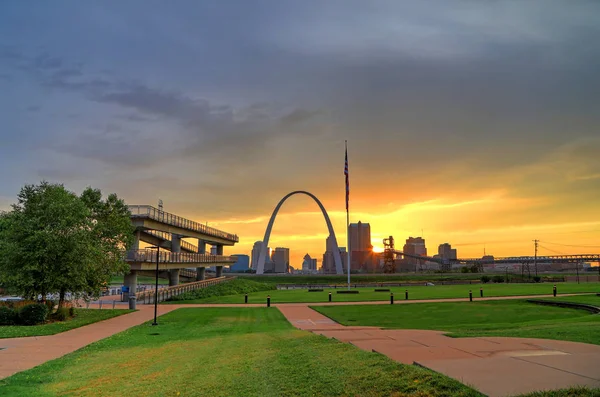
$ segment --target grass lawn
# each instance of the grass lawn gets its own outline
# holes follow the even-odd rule
[[[0,393],[3,397],[90,396],[360,396],[480,396],[477,392],[449,378],[419,367],[399,364],[382,355],[363,351],[353,346],[293,328],[276,308],[188,308],[178,310],[160,317],[158,327],[152,327],[147,323],[93,344],[76,352],[0,381]]]
[[[595,306],[600,308],[600,297],[595,294],[591,294],[589,295],[571,296],[552,298],[543,298],[543,300],[556,301],[566,302],[581,303]]]
[[[538,305],[520,300],[507,301],[428,303],[422,303],[407,305],[386,305],[322,306],[312,307],[317,311],[344,325],[375,326],[406,329],[427,329],[447,331],[453,336],[459,337],[470,336],[493,336],[526,337],[565,340],[588,343],[600,344],[600,317],[583,310]]]
[[[403,274],[351,274],[352,282],[361,283],[401,282],[402,281],[431,281],[433,282],[443,280],[480,280],[483,274],[479,273],[423,273],[419,274],[411,273],[405,273]],[[343,275],[283,275],[268,274],[264,275],[239,275],[237,276],[260,282],[269,282],[277,284],[336,284],[345,285],[347,282],[347,276]],[[540,277],[564,277],[572,274],[562,273],[558,274],[540,273]],[[521,278],[521,274],[508,273],[510,277]],[[484,274],[490,277],[496,274]],[[504,273],[497,273],[503,277]]]
[[[0,338],[7,338],[37,336],[52,335],[93,323],[132,312],[132,310],[120,310],[118,309],[112,310],[76,309],[76,316],[63,322],[54,322],[46,324],[33,326],[0,326]]]
[[[479,287],[483,288],[485,297],[552,294],[553,285],[548,283],[532,284],[489,284],[424,286],[396,287],[389,288],[394,294],[396,300],[404,299],[405,290],[409,290],[409,300],[423,299],[468,298],[468,292],[472,289],[475,300],[479,295]],[[265,303],[267,295],[271,296],[271,303],[283,303],[302,302],[311,303],[328,301],[328,293],[331,292],[333,301],[351,301],[355,302],[366,301],[389,300],[390,292],[374,292],[374,288],[358,288],[360,294],[337,294],[335,289],[326,289],[322,292],[309,292],[305,289],[289,290],[276,290],[256,292],[249,294],[249,303]],[[570,293],[600,293],[600,283],[561,283],[557,285],[559,294]],[[244,303],[244,295],[229,295],[227,296],[220,296],[175,303]]]

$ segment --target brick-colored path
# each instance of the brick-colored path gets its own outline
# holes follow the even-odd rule
[[[60,334],[45,336],[0,339],[0,379],[7,377],[15,373],[32,368],[45,362],[65,355],[96,341],[100,340],[132,327],[153,319],[154,312],[152,306],[144,306],[138,311],[67,331]],[[159,316],[177,308],[165,305],[158,307]]]
[[[278,308],[295,327],[350,343],[362,349],[380,353],[402,363],[419,365],[447,375],[475,388],[490,396],[508,396],[542,390],[558,389],[576,385],[595,387],[600,387],[600,346],[572,342],[525,338],[483,337],[479,338],[452,338],[444,336],[444,332],[423,330],[385,330],[374,327],[346,327],[337,323],[304,305],[279,305]]]

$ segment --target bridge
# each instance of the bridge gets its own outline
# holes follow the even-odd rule
[[[130,205],[131,221],[135,229],[135,239],[131,250],[127,251],[125,258],[130,267],[130,271],[125,277],[125,284],[131,292],[136,291],[137,285],[137,276],[156,272],[156,264],[158,259],[159,276],[168,276],[170,286],[179,285],[180,278],[192,281],[200,281],[206,279],[205,268],[215,266],[216,270],[216,277],[221,277],[223,266],[231,265],[237,261],[236,256],[227,256],[223,254],[223,246],[232,246],[239,241],[238,236],[184,218],[149,205]],[[140,250],[140,241],[160,248],[160,250],[147,248]],[[206,250],[208,244],[215,248],[216,255],[212,255]],[[182,239],[189,238],[198,240],[197,246]],[[124,299],[128,299],[128,294],[124,294]]]
[[[500,257],[467,258],[449,259],[437,257],[422,256],[410,254],[395,250],[389,249],[383,252],[388,252],[396,256],[408,257],[424,261],[437,263],[441,265],[441,270],[450,270],[451,265],[480,266],[494,264],[520,264],[527,265],[531,264],[566,263],[596,262],[600,264],[600,254],[582,254],[562,255],[540,256],[522,256]]]

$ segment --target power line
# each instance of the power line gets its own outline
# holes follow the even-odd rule
[[[539,247],[556,254],[561,255],[568,255],[563,252],[561,252],[553,250],[541,245],[539,245]]]
[[[586,245],[576,245],[566,244],[554,243],[546,241],[542,241],[547,244],[548,244],[564,246],[572,247],[576,247],[580,248],[584,247],[591,248],[600,248],[600,246]]]

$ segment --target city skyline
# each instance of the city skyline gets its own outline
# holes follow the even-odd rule
[[[269,216],[280,198],[293,190],[306,190],[316,195],[328,210],[340,246],[345,246],[344,140],[348,140],[351,222],[370,222],[373,248],[380,251],[383,239],[391,235],[398,241],[421,235],[432,249],[448,241],[464,257],[490,255],[532,255],[534,238],[540,240],[539,254],[600,252],[600,167],[599,106],[595,97],[600,88],[599,2],[527,2],[475,3],[360,1],[326,2],[184,2],[173,5],[139,2],[79,4],[60,2],[32,7],[20,2],[0,3],[0,112],[4,124],[0,137],[0,166],[4,170],[0,191],[0,209],[9,209],[22,185],[46,180],[65,184],[68,189],[80,192],[88,185],[117,194],[131,204],[155,204],[162,198],[166,210],[241,236],[240,243],[226,253],[250,253],[254,242],[262,240]],[[298,267],[304,254],[321,259],[328,233],[320,211],[307,197],[293,197],[281,208],[268,246],[290,248],[290,263]]]

